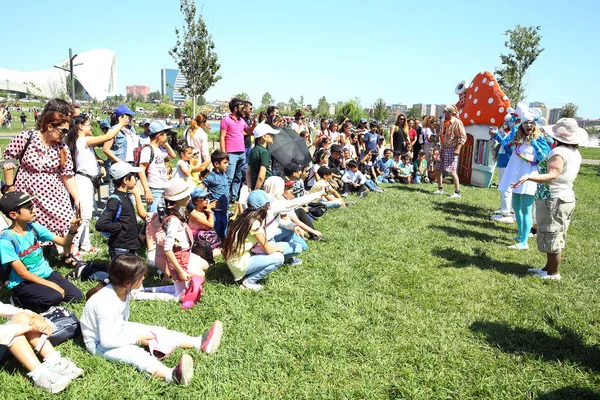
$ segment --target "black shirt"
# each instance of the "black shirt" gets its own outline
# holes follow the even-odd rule
[[[137,221],[134,207],[130,199],[128,194],[117,189],[114,194],[119,198],[109,197],[107,204],[96,224],[96,229],[101,232],[109,233],[108,246],[115,248],[121,248],[129,250],[137,250],[140,246],[138,235]],[[118,219],[113,222],[119,207],[121,203],[121,211]]]
[[[251,147],[252,146],[251,135],[247,135],[244,131],[244,140],[245,148],[247,149]],[[247,125],[250,127],[252,126],[252,122],[251,118],[247,117],[249,118],[243,118]]]

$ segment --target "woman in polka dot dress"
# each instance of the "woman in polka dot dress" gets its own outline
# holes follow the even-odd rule
[[[62,141],[69,128],[69,119],[61,113],[55,112],[44,113],[40,126],[42,131],[23,132],[13,138],[6,148],[4,155],[5,159],[15,158],[20,160],[20,166],[14,186],[14,190],[25,192],[34,198],[33,202],[35,207],[36,221],[47,228],[58,236],[65,236],[74,213],[71,204],[71,196],[75,204],[79,208],[79,198],[74,177],[72,157],[67,147]],[[7,183],[11,183],[13,174],[7,174]],[[31,140],[24,153],[22,153],[31,134]],[[9,164],[5,169],[11,168]]]

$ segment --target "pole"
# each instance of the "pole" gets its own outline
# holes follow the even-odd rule
[[[69,57],[70,65],[71,85],[71,93],[72,103],[75,103],[75,87],[74,80],[73,61],[73,57],[72,50],[73,49],[69,48]]]

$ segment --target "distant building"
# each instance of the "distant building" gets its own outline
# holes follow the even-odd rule
[[[438,120],[439,119],[444,118],[444,112],[445,104],[437,104],[436,107],[436,113],[434,114]]]
[[[600,126],[600,119],[595,120],[585,119],[581,119],[577,118],[576,121],[577,119],[578,126],[582,128],[593,127],[599,128]]]
[[[419,103],[417,104],[413,104],[413,108],[417,110],[417,114],[419,118],[426,114],[426,105],[424,104]]]
[[[430,115],[436,115],[436,111],[437,107],[435,104],[427,104],[426,107],[426,111],[425,115],[429,116]]]
[[[289,104],[281,102],[280,102],[276,104],[277,109],[278,109],[283,112],[284,111],[289,112],[291,108],[290,108]]]
[[[161,95],[168,95],[171,100],[176,103],[181,103],[185,102],[188,98],[180,93],[179,89],[183,87],[187,84],[187,79],[179,70],[175,69],[170,69],[163,68],[161,71]]]
[[[549,116],[549,110],[543,102],[530,102],[529,104],[529,108],[539,108],[542,112],[541,117],[545,118],[548,122]]]
[[[336,109],[336,105],[334,104],[329,104],[328,113],[330,115],[335,115]]]
[[[126,93],[127,95],[131,95],[133,97],[143,96],[144,100],[146,100],[147,95],[150,94],[150,87],[148,86],[136,85],[132,85],[130,86],[126,86]]]
[[[562,114],[563,109],[561,108],[551,108],[549,112],[549,116],[547,120],[548,124],[550,124],[551,125],[556,123],[560,118]]]

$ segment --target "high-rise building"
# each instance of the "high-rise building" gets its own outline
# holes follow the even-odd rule
[[[426,111],[425,115],[429,116],[430,115],[436,115],[436,111],[437,107],[435,104],[427,104],[426,107]]]
[[[181,103],[185,102],[188,98],[180,93],[179,89],[187,84],[187,79],[179,70],[175,69],[170,69],[163,68],[161,71],[161,95],[168,95],[171,100],[176,103]]]
[[[437,119],[444,118],[444,109],[446,105],[444,104],[437,104],[436,107],[436,113],[433,115],[435,115]]]
[[[150,87],[148,86],[136,85],[132,85],[130,86],[126,86],[126,91],[127,95],[130,95],[134,97],[143,96],[144,100],[146,100],[146,96],[150,93]]]
[[[539,108],[541,111],[542,112],[541,117],[542,117],[548,121],[549,117],[549,110],[543,102],[530,102],[529,105],[530,108]]]
[[[417,111],[417,114],[420,119],[423,115],[426,115],[426,105],[424,104],[419,103],[417,104],[413,104],[413,109],[414,107]]]
[[[551,124],[555,124],[560,118],[562,114],[563,109],[561,108],[551,108],[549,112],[549,117],[547,120],[548,124],[553,125]]]

